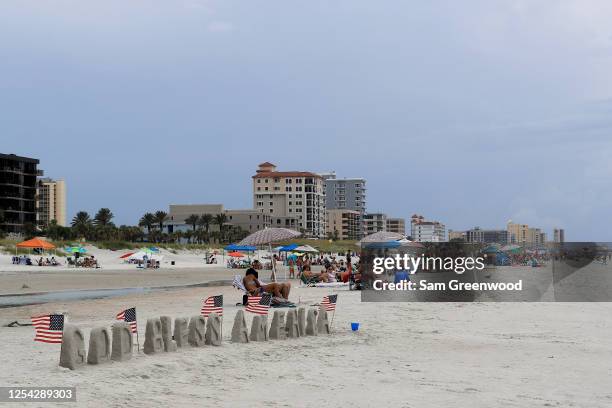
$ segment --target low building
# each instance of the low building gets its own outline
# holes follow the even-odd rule
[[[387,215],[383,213],[368,213],[363,216],[363,231],[364,235],[369,235],[377,232],[381,232],[386,231],[387,225]]]
[[[29,224],[33,230],[37,222],[36,199],[37,177],[42,175],[42,171],[37,168],[40,160],[31,158],[18,156],[11,154],[0,154],[0,227],[4,232],[20,234],[24,232]]]
[[[39,228],[46,228],[54,219],[59,226],[67,226],[66,219],[66,189],[64,180],[55,180],[48,178],[42,178],[37,181],[36,205],[37,213],[37,224]]]
[[[391,232],[398,233],[404,235],[406,234],[406,228],[405,219],[403,218],[387,218],[386,223],[386,230],[387,232]]]
[[[253,209],[237,210],[228,210],[230,209],[224,211],[227,217],[227,224],[230,225],[240,227],[241,229],[250,233],[272,226],[273,219],[270,215],[264,214],[259,211]]]
[[[413,241],[420,242],[446,242],[446,236],[445,225],[437,221],[427,221],[422,215],[414,214],[411,218],[411,237]]]
[[[509,234],[508,230],[482,229],[480,227],[476,227],[465,232],[465,238],[466,242],[475,243],[497,243],[505,245],[510,243]],[[450,231],[449,233],[449,240],[450,238]]]
[[[467,241],[467,232],[465,231],[457,231],[449,230],[448,233],[448,240],[451,241]]]
[[[359,211],[342,209],[329,209],[327,212],[327,220],[326,225],[328,237],[333,237],[334,239],[347,240],[355,240],[360,238],[360,232],[361,214]]]

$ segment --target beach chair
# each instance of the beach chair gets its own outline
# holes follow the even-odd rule
[[[243,299],[242,303],[236,303],[236,306],[246,306],[248,301],[249,294],[244,285],[242,275],[235,275],[232,284],[232,286],[239,290],[243,291]],[[271,307],[296,307],[296,305],[289,301],[285,299],[279,298],[272,296],[272,302]]]

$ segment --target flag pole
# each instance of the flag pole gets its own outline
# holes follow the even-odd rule
[[[332,330],[335,314],[335,310],[336,312],[335,307],[332,315],[332,318],[330,324],[330,333]]]

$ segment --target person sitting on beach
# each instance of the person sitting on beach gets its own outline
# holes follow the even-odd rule
[[[258,260],[254,260],[252,263],[252,268],[258,270],[258,269],[262,269],[262,265],[260,261]]]
[[[258,279],[258,272],[252,268],[248,268],[243,279],[243,283],[250,296],[257,296],[265,293],[269,293],[276,297],[281,297],[287,300],[291,289],[291,285],[289,282],[283,283],[277,283],[261,284]]]

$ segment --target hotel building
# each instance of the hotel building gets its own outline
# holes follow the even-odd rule
[[[324,238],[326,233],[325,198],[324,190],[325,186],[324,179],[318,174],[302,171],[277,171],[274,164],[267,162],[260,164],[253,178],[253,202],[254,208],[261,213],[276,218],[274,226],[296,229],[304,233],[306,237]]]
[[[446,242],[446,236],[445,225],[437,221],[427,221],[422,215],[414,214],[411,218],[411,237],[413,241],[420,242]]]
[[[61,226],[67,226],[66,221],[66,189],[64,180],[55,180],[48,178],[40,178],[37,183],[36,205],[37,213],[37,224],[39,228],[45,228],[54,220]]]
[[[39,159],[30,158],[17,156],[13,154],[0,154],[0,229],[8,233],[23,233],[26,224],[31,224],[34,228],[37,219],[36,212],[36,196],[37,176],[42,176],[42,170],[38,170]]]
[[[363,235],[363,217],[366,211],[366,180],[362,178],[344,178],[340,179],[336,178],[335,172],[321,174],[325,184],[324,195],[325,193],[325,205],[327,210],[334,210],[336,209],[357,211],[359,214],[359,235]]]
[[[405,235],[406,231],[405,220],[404,218],[387,218],[386,221],[386,231],[389,232],[399,233],[400,234]]]
[[[362,224],[361,213],[358,211],[342,209],[327,209],[327,217],[326,228],[328,237],[333,237],[334,239],[347,240],[355,240],[360,238],[361,228]]]

